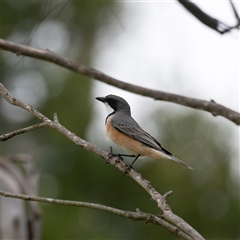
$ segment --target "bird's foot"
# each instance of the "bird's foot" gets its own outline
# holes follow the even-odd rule
[[[117,157],[122,160],[123,160],[123,159],[120,154],[114,154],[112,150],[112,149],[111,145],[109,149],[110,150],[108,154],[108,158],[107,163],[109,163],[109,160],[113,157]]]
[[[127,167],[124,172],[124,175],[128,173],[131,169],[135,169],[133,167],[133,165],[140,156],[140,154],[136,155],[138,156],[131,155],[134,157],[135,157],[135,158],[131,164],[127,166]]]
[[[162,219],[164,219],[164,214],[158,213],[160,214],[156,214],[156,216]]]
[[[132,169],[134,169],[132,166],[132,164],[128,165],[125,166],[127,166],[124,172],[124,176],[125,175]]]

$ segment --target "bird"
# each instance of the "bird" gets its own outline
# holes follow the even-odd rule
[[[134,157],[134,159],[130,165],[126,168],[125,173],[127,173],[132,167],[139,157],[148,157],[156,159],[167,159],[172,160],[190,169],[193,169],[184,162],[177,158],[171,153],[167,150],[151,135],[140,127],[138,123],[135,121],[131,115],[131,111],[130,106],[126,100],[121,97],[111,94],[104,97],[96,97],[96,100],[100,101],[104,103],[108,114],[105,121],[106,129],[106,134],[112,141],[126,152],[131,154],[112,154],[112,148],[110,147],[111,152],[109,156],[117,156],[121,158],[124,156],[130,157]]]

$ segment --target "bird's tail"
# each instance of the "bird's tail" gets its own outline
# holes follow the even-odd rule
[[[169,159],[170,159],[188,168],[192,170],[194,169],[188,165],[184,162],[180,160],[172,155],[168,155]]]

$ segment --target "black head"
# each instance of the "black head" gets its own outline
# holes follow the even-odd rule
[[[112,110],[112,112],[123,111],[129,114],[130,116],[130,107],[126,100],[118,96],[114,95],[108,95],[105,97],[97,97],[96,99],[104,103],[108,109],[109,106]]]

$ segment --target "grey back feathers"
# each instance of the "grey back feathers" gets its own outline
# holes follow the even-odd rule
[[[124,115],[124,116],[120,113],[116,112],[113,117],[111,121],[112,124],[116,129],[130,137],[150,147],[159,151],[162,151],[168,155],[172,155],[172,154],[162,147],[160,143],[148,133],[142,129],[134,119],[129,115]]]

